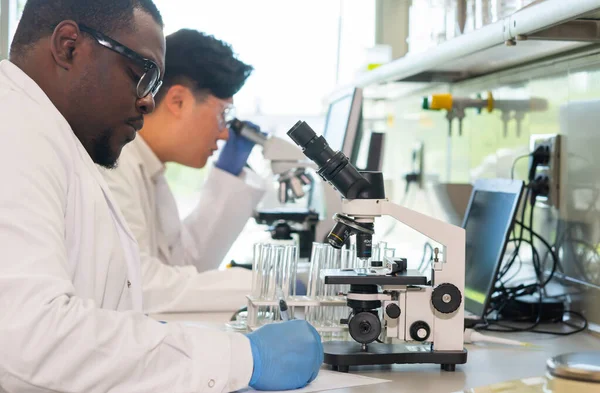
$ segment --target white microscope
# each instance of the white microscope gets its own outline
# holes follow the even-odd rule
[[[278,200],[284,206],[306,196],[311,200],[317,199],[317,192],[315,188],[318,184],[307,169],[318,170],[316,164],[306,158],[299,148],[287,140],[274,136],[266,136],[247,122],[234,118],[228,123],[231,130],[252,141],[263,148],[263,157],[270,162],[271,170],[278,184]],[[305,208],[291,207],[286,207],[271,209],[262,209],[256,212],[254,218],[258,224],[269,225],[272,239],[284,240],[291,239],[292,232],[298,234],[299,240],[300,258],[306,259],[310,257],[311,248],[314,241],[323,242],[334,222],[332,214],[341,208],[341,198],[331,187],[323,187],[321,198],[323,202],[318,211],[310,206]]]
[[[444,222],[389,202],[385,196],[382,172],[358,172],[342,152],[334,152],[322,136],[318,136],[305,122],[299,121],[287,134],[318,167],[317,173],[343,196],[341,213],[335,216],[336,224],[327,237],[332,247],[341,248],[350,236],[356,235],[357,258],[370,260],[375,217],[388,215],[425,235],[443,246],[442,252],[437,254],[432,265],[430,278],[415,270],[407,269],[405,259],[390,259],[383,261],[370,261],[366,269],[336,270],[323,270],[325,284],[350,285],[346,304],[353,310],[346,321],[353,341],[332,341],[324,343],[324,362],[339,371],[347,372],[350,366],[391,364],[426,363],[440,364],[444,371],[454,371],[456,364],[466,364],[468,354],[463,345],[465,260],[466,237],[464,229]],[[379,340],[384,328],[388,339],[396,339],[401,343],[385,343]],[[383,323],[379,316],[379,308],[383,308]]]

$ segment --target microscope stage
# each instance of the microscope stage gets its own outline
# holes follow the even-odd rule
[[[395,285],[401,286],[408,285],[427,285],[429,279],[416,269],[408,269],[407,271],[398,273],[395,276],[370,274],[370,269],[355,269],[351,270],[335,269],[321,271],[321,275],[325,277],[325,284],[373,285],[388,285],[392,286]]]
[[[258,210],[255,214],[255,219],[258,224],[263,224],[270,225],[278,221],[283,221],[295,223],[315,222],[315,223],[319,221],[319,214],[311,209],[291,207],[283,207],[279,208]]]

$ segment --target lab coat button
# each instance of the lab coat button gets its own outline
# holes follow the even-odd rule
[[[127,281],[127,287],[130,288],[131,287],[131,283],[128,279]]]
[[[215,382],[212,378],[211,380],[209,380],[208,384],[209,388],[213,388],[215,386]]]

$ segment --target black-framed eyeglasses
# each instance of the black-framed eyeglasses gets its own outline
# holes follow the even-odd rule
[[[134,51],[111,38],[93,29],[82,24],[79,24],[79,29],[84,32],[90,35],[96,40],[98,44],[119,54],[138,64],[143,67],[144,73],[137,83],[136,92],[138,98],[143,98],[151,93],[153,97],[157,94],[162,84],[160,68],[154,61],[146,58]]]

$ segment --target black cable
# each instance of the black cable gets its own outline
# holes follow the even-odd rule
[[[542,321],[542,305],[546,295],[545,288],[555,276],[557,269],[561,268],[557,250],[559,242],[565,235],[557,236],[554,246],[534,230],[534,221],[535,203],[537,194],[543,191],[538,179],[534,180],[536,167],[548,160],[549,151],[546,147],[540,146],[531,154],[520,156],[514,160],[511,170],[511,179],[514,179],[514,174],[517,162],[524,158],[533,157],[529,170],[528,178],[530,182],[527,186],[523,201],[520,219],[516,219],[511,231],[513,237],[508,241],[515,244],[514,249],[497,274],[495,288],[491,296],[490,305],[483,316],[484,326],[477,329],[498,332],[533,332],[563,336],[574,334],[587,329],[588,323],[584,315],[571,311],[566,311],[563,315],[568,314],[578,317],[583,321],[583,325],[576,325],[567,321],[559,321],[575,330],[567,332],[559,332],[544,330],[538,328]],[[516,299],[523,296],[537,294],[537,303],[538,309],[534,321],[523,327],[506,325],[507,322],[531,321],[533,315],[514,318],[509,318],[501,315],[505,308]],[[517,277],[521,271],[523,264],[520,254],[523,244],[529,245],[531,252],[531,262],[535,276],[535,282],[528,284],[524,283],[512,286],[507,285]],[[547,252],[542,260],[541,254],[536,247],[536,240],[543,244]],[[548,255],[551,257],[552,266],[546,277]],[[512,272],[517,262],[516,272],[509,277],[506,276]],[[527,207],[529,211],[528,223],[525,222]],[[495,319],[488,319],[491,314],[495,312]],[[520,233],[516,226],[520,225]],[[565,231],[568,237],[569,232]]]
[[[529,243],[532,248],[532,260],[535,268],[542,273],[541,266],[538,253],[534,251],[535,247],[533,241],[534,237],[541,241],[547,249],[551,256],[552,256],[553,264],[551,271],[547,279],[542,283],[540,274],[540,284],[542,288],[548,284],[553,277],[560,264],[558,256],[555,249],[540,235],[536,231],[532,230],[534,205],[533,207],[532,205],[530,213],[530,226],[525,225],[523,221],[515,220],[516,224],[521,225],[521,236],[519,240],[521,243],[523,240],[523,231],[527,230],[530,234],[530,238]],[[506,274],[507,270],[505,269],[504,273]]]
[[[531,326],[523,327],[525,328],[507,326],[500,323],[500,320],[496,319],[497,320],[488,320],[486,315],[484,318],[485,326],[481,329],[484,330],[496,332],[527,332],[531,331],[537,327],[541,322],[541,311],[539,311],[535,321]],[[490,329],[490,325],[495,325],[500,327],[503,329]],[[541,301],[542,297],[540,296],[539,306],[539,310],[541,310]],[[510,320],[506,321],[510,323]]]
[[[578,317],[584,325],[578,326],[567,321],[561,321],[561,323],[574,329],[574,330],[567,332],[561,332],[546,330],[524,328],[520,328],[512,326],[503,325],[494,321],[490,325],[489,320],[487,325],[475,328],[478,330],[483,330],[492,332],[505,333],[527,332],[559,336],[568,336],[585,331],[589,327],[589,323],[586,317],[580,313],[573,311],[565,311],[564,314],[569,314]],[[503,328],[501,329],[496,329],[490,328],[493,324]]]
[[[545,282],[543,283],[543,287],[547,285],[553,277],[559,265],[559,259],[555,249],[541,236],[536,232],[519,221],[515,221],[524,229],[530,231],[531,235],[541,241],[548,250],[553,260],[553,266],[549,275]]]
[[[523,262],[521,258],[519,257],[517,257],[518,262],[519,260],[519,265],[513,275],[504,281],[508,283],[517,277],[521,271],[523,266]]]
[[[535,333],[562,336],[567,336],[575,334],[584,331],[589,327],[589,323],[587,319],[583,314],[577,312],[571,311],[565,311],[566,314],[574,315],[581,319],[583,325],[579,326],[563,321],[561,322],[569,327],[573,327],[575,330],[568,332],[558,332],[539,330],[534,331]]]
[[[529,240],[525,239],[522,240],[518,239],[512,239],[508,241],[511,242],[518,242],[520,241],[526,244],[531,244],[531,242]],[[513,277],[510,279],[504,279],[498,281],[502,282],[510,282]],[[521,264],[523,263],[519,255],[517,255],[516,260],[519,260]],[[505,275],[511,270],[506,270],[505,272],[500,272],[505,274],[503,275]],[[535,253],[539,254],[536,248]],[[497,279],[498,280],[500,277],[497,278]]]
[[[423,267],[426,261],[427,255],[427,251],[430,251],[430,257],[429,261],[433,260],[433,255],[434,251],[433,247],[429,242],[425,242],[424,244],[422,257],[418,267],[417,270],[420,271]]]
[[[588,328],[588,321],[583,315],[574,311],[566,311],[562,314],[567,314],[578,317],[583,323],[583,325],[574,324],[567,321],[559,321],[561,323],[575,329],[567,332],[560,332],[548,330],[537,329],[541,322],[541,307],[544,296],[544,289],[554,276],[559,265],[559,259],[555,248],[550,245],[539,233],[532,229],[533,223],[533,214],[534,206],[531,206],[529,221],[529,226],[524,223],[523,220],[515,220],[515,223],[521,227],[520,237],[509,240],[517,243],[517,248],[523,243],[530,244],[532,252],[532,262],[536,274],[537,282],[534,284],[524,285],[522,284],[515,287],[509,288],[505,286],[504,282],[499,281],[499,286],[496,291],[496,296],[492,299],[496,304],[484,317],[484,326],[478,327],[477,330],[484,330],[494,332],[505,333],[528,332],[560,336],[569,336],[584,331]],[[538,314],[535,321],[530,325],[523,327],[504,325],[500,319],[489,320],[488,315],[494,311],[498,311],[498,315],[502,310],[510,301],[526,294],[532,294],[531,291],[538,292]],[[552,258],[552,268],[545,280],[543,277],[544,272],[540,263],[539,253],[535,247],[534,239],[538,240],[545,246]],[[519,322],[523,318],[511,319],[503,318],[505,322]],[[514,263],[514,260],[519,259],[518,254],[513,253],[513,257],[510,262]],[[530,235],[528,239],[524,239],[524,231],[528,231]],[[510,269],[503,269],[504,275],[508,273]],[[547,298],[555,298],[569,295],[567,294]]]
[[[541,284],[543,272],[540,271],[541,269],[539,258],[539,254],[538,254],[534,244],[533,228],[534,218],[534,213],[535,209],[533,205],[530,209],[530,216],[529,221],[530,225],[529,236],[530,234],[529,242],[532,254],[532,260],[538,280]],[[543,285],[540,285],[540,290],[542,289]],[[522,230],[526,229],[522,225]],[[540,295],[541,298],[541,292]]]
[[[516,220],[516,223],[521,226],[519,237],[511,240],[518,243],[509,261],[501,271],[497,278],[497,289],[492,298],[492,307],[486,314],[484,320],[494,311],[498,314],[513,300],[520,296],[533,294],[538,291],[538,312],[535,322],[530,326],[523,328],[516,328],[504,326],[504,331],[516,332],[517,331],[530,331],[536,328],[541,322],[541,312],[544,293],[543,292],[544,288],[550,280],[554,273],[557,263],[556,254],[552,251],[553,261],[553,269],[548,279],[544,281],[543,276],[544,273],[541,268],[539,253],[536,248],[534,242],[534,237],[542,238],[531,229],[534,222],[534,215],[535,205],[530,205],[529,226],[524,225],[525,212],[527,205],[524,206],[521,214],[521,221]],[[515,260],[519,259],[519,251],[522,243],[530,244],[531,249],[532,259],[532,263],[536,277],[536,284],[522,285],[510,288],[506,286],[503,278],[509,272],[513,265]],[[527,202],[529,194],[532,190],[529,186],[524,200]],[[525,230],[529,231],[529,240],[525,239]],[[553,251],[547,242],[543,242],[548,245],[549,250]],[[513,226],[513,233],[517,232]],[[497,324],[499,321],[491,321]]]
[[[541,273],[539,270],[539,263],[535,262],[539,260],[539,254],[536,248],[532,246],[532,264],[533,264],[536,281],[535,283],[526,285],[522,284],[515,287],[507,287],[501,282],[498,289],[500,293],[494,300],[499,299],[503,300],[500,306],[495,307],[495,311],[500,314],[505,306],[509,304],[513,300],[521,296],[528,295],[532,295],[536,292],[540,293],[540,299],[539,304],[541,307],[543,293],[542,292],[544,285],[541,281]],[[529,240],[524,240],[527,244],[532,244]],[[541,315],[538,315],[537,319],[541,319]]]
[[[499,280],[497,279],[501,286],[500,288],[502,288],[503,283],[507,283],[511,281],[515,278],[517,273],[514,273],[510,278],[506,279]],[[519,270],[522,268],[523,262],[521,258],[517,254],[517,260],[519,260],[519,267],[516,269]],[[527,243],[525,244],[530,244],[530,240],[523,239],[522,242]],[[521,241],[518,239],[512,239],[508,241],[510,242],[514,242]],[[503,274],[507,274],[510,270],[508,270]],[[535,249],[535,253],[538,253],[537,249],[536,251]],[[534,285],[536,284],[532,284],[530,285]]]
[[[521,229],[520,236],[516,239],[512,239],[508,242],[517,242],[517,246],[513,252],[512,256],[508,263],[504,266],[499,275],[497,279],[501,281],[508,272],[514,263],[515,260],[519,258],[519,253],[522,242],[531,246],[532,254],[532,263],[536,272],[536,274],[539,269],[539,255],[534,245],[531,235],[529,240],[525,239],[524,236],[526,227],[521,224]],[[533,208],[531,208],[529,222],[533,222]],[[525,209],[523,209],[522,216],[523,218],[525,215]],[[515,220],[515,223],[521,223],[522,221]]]
[[[538,280],[536,283],[527,285],[521,284],[515,287],[506,287],[502,281],[492,296],[492,307],[487,312],[484,318],[486,320],[494,311],[497,315],[501,315],[505,307],[516,298],[526,295],[531,295],[541,290],[539,282]],[[525,330],[530,330],[536,327],[541,321],[541,309],[542,297],[540,296],[538,307],[539,311],[534,324],[524,329]],[[536,278],[538,278],[540,274],[536,274]]]
[[[516,225],[513,225],[512,231],[514,239],[517,239],[517,244],[513,253],[497,278],[497,280],[501,280],[504,276],[510,269],[519,255],[520,248],[522,243],[524,239],[524,231],[522,227],[520,233],[517,237],[516,229]],[[522,200],[526,202],[523,207],[521,213],[521,222],[524,222],[527,203],[526,203],[529,199],[529,196],[531,192],[531,188],[527,187],[526,192]]]
[[[530,154],[532,158],[531,162],[530,162],[528,178],[529,182],[533,182],[536,176],[536,170],[539,165],[547,165],[550,159],[550,147],[543,145],[541,145],[536,147],[534,151]]]

